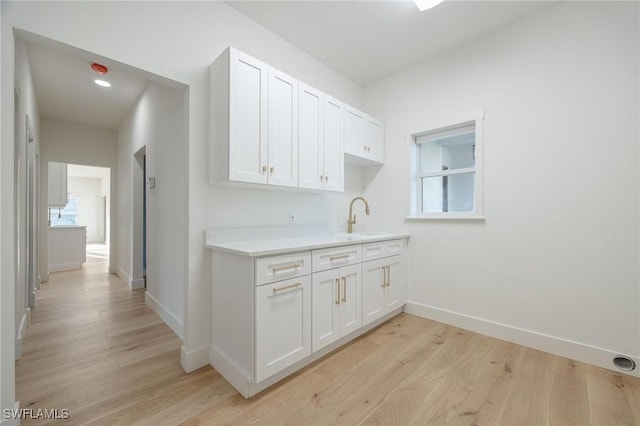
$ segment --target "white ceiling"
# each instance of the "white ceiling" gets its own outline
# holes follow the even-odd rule
[[[130,67],[66,45],[21,34],[27,44],[36,97],[40,115],[47,118],[111,129],[118,129],[126,115],[130,112],[142,93],[148,80]],[[109,69],[108,75],[102,77],[90,68],[92,61],[107,65]],[[93,82],[97,77],[113,84],[110,88],[99,87]]]
[[[470,1],[448,0],[433,9],[420,12],[411,0],[361,1],[259,1],[227,0],[228,4],[353,81],[363,86],[408,67],[419,63],[432,56],[512,23],[556,4],[554,1],[526,1],[514,0],[488,1],[480,0]]]
[[[110,176],[110,168],[83,165],[67,164],[67,176],[72,177],[89,178],[104,179],[108,180]]]
[[[469,1],[449,0],[429,11],[419,12],[411,0],[362,1],[265,1],[226,1],[230,5],[358,84],[364,85],[420,62],[431,56],[511,23],[555,4],[549,1]],[[118,129],[127,113],[133,108],[149,80],[155,81],[158,77],[124,64],[26,32],[18,31],[18,36],[27,43],[39,111],[42,117],[112,129]],[[113,86],[107,89],[94,85],[93,80],[100,76],[90,69],[91,62],[98,62],[108,66],[110,70],[106,78]]]

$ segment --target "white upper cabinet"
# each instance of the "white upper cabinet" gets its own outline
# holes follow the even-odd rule
[[[384,163],[384,126],[382,122],[354,108],[347,106],[344,113],[344,136],[345,152],[347,160],[353,163],[366,166],[373,165],[378,165]]]
[[[299,168],[300,178],[299,183],[301,188],[330,190],[340,192],[344,190],[344,152],[342,130],[342,103],[303,83],[299,83]]]
[[[234,49],[230,49],[229,110],[229,180],[256,183],[267,183],[268,174],[265,169],[268,165],[267,124],[267,93],[268,65]]]
[[[268,93],[268,175],[267,182],[272,185],[298,187],[298,81],[291,77],[269,66]]]
[[[323,106],[323,123],[324,127],[323,131],[324,147],[323,155],[324,177],[324,185],[323,189],[327,190],[340,192],[344,191],[344,154],[343,131],[343,111],[344,107],[341,102],[325,95]]]
[[[68,195],[67,184],[68,180],[67,175],[67,164],[55,162],[48,162],[48,207],[65,207],[68,201]]]
[[[342,192],[344,188],[345,143],[349,143],[346,150],[350,157],[366,165],[383,163],[384,156],[384,133],[382,123],[305,84],[257,59],[230,47],[212,63],[209,70],[210,86],[210,121],[209,177],[210,183],[238,182]]]

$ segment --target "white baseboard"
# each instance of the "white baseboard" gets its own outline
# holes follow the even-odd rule
[[[640,357],[623,354],[634,360],[637,366],[634,371],[623,371],[616,368],[612,363],[613,357],[620,354],[609,350],[516,327],[438,308],[413,302],[408,302],[404,312],[461,328],[492,337],[525,346],[542,351],[583,362],[617,372],[630,375],[636,377],[640,377]]]
[[[122,280],[126,282],[130,290],[141,289],[145,287],[145,283],[144,278],[134,279],[128,275],[125,271],[120,268],[118,268],[115,272]],[[111,265],[109,268],[111,274]]]
[[[137,279],[129,281],[129,286],[130,290],[142,289],[145,288],[145,279],[143,278],[139,279]]]
[[[184,371],[188,373],[209,364],[209,346],[202,347],[198,349],[190,351],[186,351],[183,344],[181,347],[181,365]]]
[[[16,330],[15,349],[15,359],[17,360],[21,358],[22,352],[22,344],[24,337],[26,333],[26,330],[29,324],[30,309],[28,307],[26,311],[22,317],[18,329]]]
[[[180,339],[182,339],[183,331],[183,325],[181,321],[177,318],[163,305],[156,299],[147,291],[145,294],[145,303],[169,326]]]
[[[6,413],[3,411],[0,417],[0,426],[20,426],[20,419],[18,414],[20,409],[20,405],[19,401],[16,401],[13,408],[12,413],[8,413],[10,416],[5,416]],[[16,415],[12,414],[16,413]]]
[[[55,272],[72,270],[76,270],[81,269],[81,262],[72,262],[70,263],[50,264],[49,267],[49,272]]]

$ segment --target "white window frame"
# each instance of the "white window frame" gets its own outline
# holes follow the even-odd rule
[[[484,110],[472,112],[435,123],[427,123],[417,130],[409,133],[408,142],[409,172],[408,211],[407,220],[485,220],[484,214],[483,191],[483,171],[484,167],[483,142],[483,132]],[[418,170],[419,160],[419,147],[415,139],[426,134],[441,132],[470,124],[475,124],[475,168],[457,170],[453,173],[475,171],[474,186],[474,210],[470,212],[442,212],[434,213],[422,212],[422,176]]]

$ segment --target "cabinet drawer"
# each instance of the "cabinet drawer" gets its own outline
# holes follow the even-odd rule
[[[256,285],[262,285],[268,283],[301,276],[311,274],[311,252],[303,252],[255,259]]]
[[[362,245],[362,260],[363,262],[382,258],[395,255],[399,255],[403,253],[404,239],[396,239],[398,240],[393,240],[371,243]]]
[[[317,272],[334,268],[353,264],[361,262],[361,245],[352,245],[350,246],[336,247],[325,249],[316,250],[312,251],[312,266],[313,272]]]

